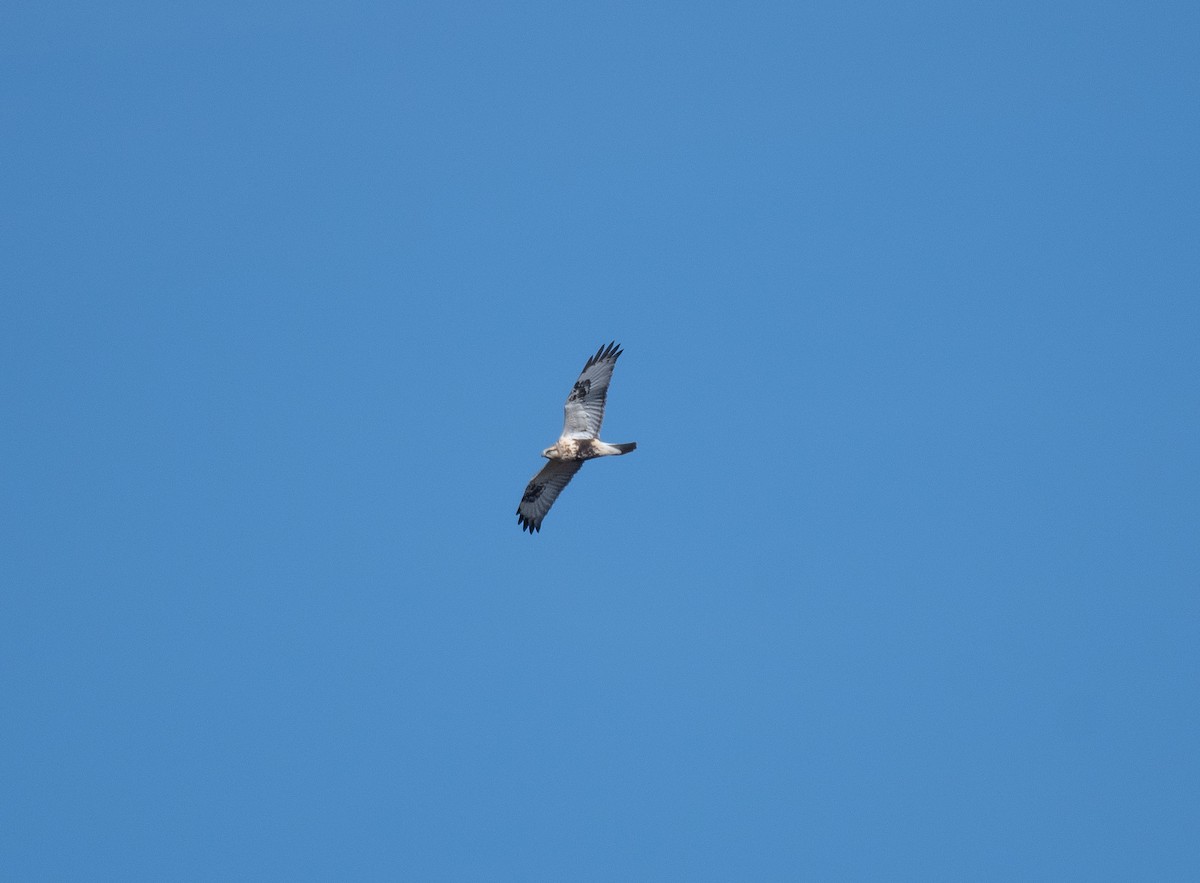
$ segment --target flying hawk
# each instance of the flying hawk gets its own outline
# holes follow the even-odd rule
[[[533,533],[540,530],[542,521],[559,494],[587,459],[605,456],[623,455],[636,449],[636,443],[608,444],[598,438],[604,414],[607,392],[616,361],[623,351],[614,342],[600,348],[586,363],[564,405],[564,423],[561,436],[556,443],[541,453],[549,461],[527,485],[516,514],[522,529]]]

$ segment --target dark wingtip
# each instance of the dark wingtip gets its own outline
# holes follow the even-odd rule
[[[620,346],[613,341],[608,344],[600,346],[595,355],[589,358],[584,367],[585,371],[593,365],[601,361],[608,360],[615,361],[623,352]]]

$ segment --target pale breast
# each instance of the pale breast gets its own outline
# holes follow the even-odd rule
[[[584,460],[595,456],[589,439],[578,439],[560,438],[557,444],[558,458],[565,460]]]

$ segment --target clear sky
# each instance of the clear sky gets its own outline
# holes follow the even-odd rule
[[[1200,880],[1200,14],[1195,3],[837,3],[7,3],[0,12],[0,515],[0,864],[13,880]],[[639,450],[585,467],[532,538],[517,527],[515,505],[561,425],[562,404],[585,358],[610,339],[622,344],[603,436]]]

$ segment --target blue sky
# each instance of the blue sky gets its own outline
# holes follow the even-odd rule
[[[13,879],[796,880],[1192,880],[1200,873],[1200,472],[1200,250],[1197,12],[1194,4],[264,3],[9,4],[0,14],[0,365],[4,584],[0,602],[0,850]],[[609,398],[605,438],[640,443],[634,455],[587,465],[532,538],[512,514],[585,358],[613,338],[625,346]]]

